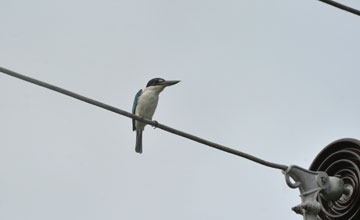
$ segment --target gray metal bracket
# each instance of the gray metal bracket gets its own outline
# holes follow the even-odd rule
[[[292,208],[292,210],[298,214],[302,214],[305,220],[318,220],[317,216],[321,209],[321,204],[317,200],[318,196],[322,196],[325,200],[330,201],[336,201],[341,197],[344,192],[344,184],[343,180],[337,177],[330,177],[324,172],[318,172],[310,171],[301,167],[293,165],[288,167],[285,171],[283,171],[287,185],[291,188],[299,188],[301,196],[302,203]]]

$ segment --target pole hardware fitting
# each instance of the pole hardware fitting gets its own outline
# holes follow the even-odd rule
[[[305,220],[318,220],[317,216],[321,209],[321,205],[317,199],[320,195],[324,200],[329,201],[335,201],[342,197],[345,191],[344,182],[343,180],[337,177],[329,176],[323,171],[311,171],[295,165],[291,165],[293,166],[289,166],[287,170],[283,171],[287,185],[291,188],[299,188],[301,197],[302,203],[292,208],[292,210],[298,214],[302,214]]]

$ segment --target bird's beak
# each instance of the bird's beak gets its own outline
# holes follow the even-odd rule
[[[161,83],[161,84],[165,86],[169,86],[174,85],[180,82],[180,80],[167,80]]]

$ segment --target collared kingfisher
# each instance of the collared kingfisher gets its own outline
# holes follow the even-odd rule
[[[145,87],[144,92],[141,88],[136,95],[133,104],[132,113],[136,115],[147,119],[152,120],[153,115],[157,106],[160,92],[162,92],[165,87],[170,86],[176,84],[181,81],[177,80],[165,80],[161,78],[154,78],[149,81]],[[132,119],[133,131],[137,130],[136,131],[136,142],[135,151],[138,153],[142,153],[142,133],[146,124],[142,122]]]

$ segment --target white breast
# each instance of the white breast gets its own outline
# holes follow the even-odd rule
[[[145,89],[143,93],[139,98],[135,113],[135,114],[148,119],[152,120],[152,118],[156,109],[158,102],[159,97],[159,93],[150,89]],[[145,124],[137,121],[136,122],[135,126],[138,128],[142,128],[146,125]]]

